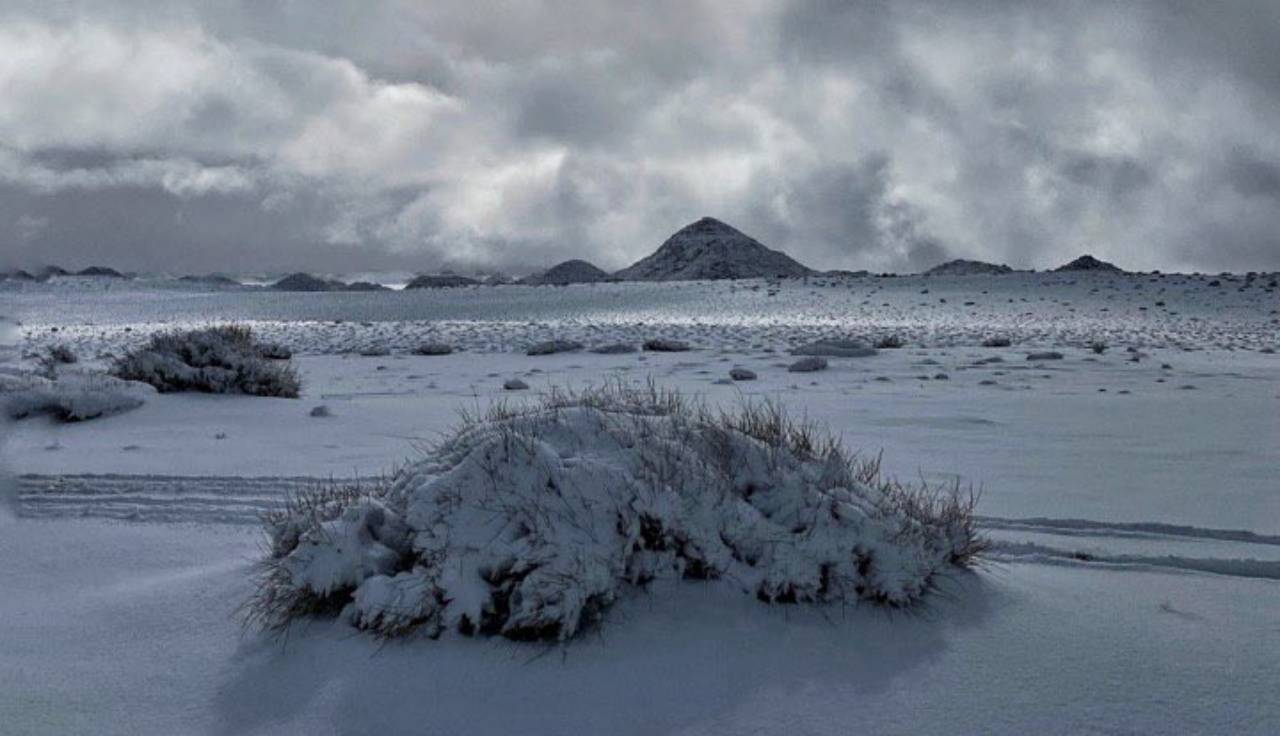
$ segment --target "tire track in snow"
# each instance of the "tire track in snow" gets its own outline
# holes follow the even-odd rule
[[[1172,555],[1113,554],[1102,552],[1085,552],[1058,548],[1027,542],[995,542],[988,553],[988,557],[997,561],[1012,562],[1035,562],[1047,564],[1092,564],[1126,568],[1159,568],[1187,572],[1209,573],[1229,576],[1280,580],[1280,560],[1262,560],[1247,558],[1200,558]]]
[[[1150,522],[1103,522],[1076,518],[1058,519],[1041,517],[1007,518],[980,516],[976,518],[980,526],[986,529],[1044,533],[1066,536],[1110,536],[1130,538],[1176,537],[1280,546],[1280,536],[1259,534],[1245,530],[1218,529]]]
[[[28,518],[104,518],[144,522],[258,524],[263,511],[278,507],[290,493],[330,483],[373,480],[287,476],[271,477],[135,475],[105,474],[101,475],[25,475],[18,478],[18,514]],[[983,516],[978,519],[980,529],[1008,534],[1026,533],[1064,538],[1063,546],[1010,539],[994,539],[988,557],[994,561],[1043,564],[1103,565],[1122,568],[1161,569],[1280,580],[1280,560],[1167,554],[1140,554],[1095,547],[1083,550],[1071,546],[1069,539],[1087,537],[1092,539],[1157,540],[1175,545],[1200,541],[1227,542],[1249,545],[1280,546],[1280,536],[1258,534],[1243,530],[1217,529],[1146,522],[1118,523],[1078,519],[1025,518],[1017,519]]]
[[[165,476],[107,474],[103,475],[25,475],[18,478],[18,515],[29,518],[89,517],[151,522],[177,522],[257,524],[262,512],[278,507],[290,493],[334,482],[349,482],[353,480],[307,477]]]

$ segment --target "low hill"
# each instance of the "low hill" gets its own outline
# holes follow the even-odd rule
[[[463,276],[452,274],[429,274],[417,276],[406,285],[404,289],[449,288],[476,285],[480,284],[479,280]]]
[[[964,259],[955,259],[938,265],[925,271],[925,275],[967,276],[972,275],[995,275],[1011,273],[1013,269],[1003,264],[995,264],[981,261]]]
[[[574,259],[558,264],[540,273],[529,276],[521,280],[520,284],[531,285],[565,285],[579,283],[593,283],[607,280],[611,278],[607,272],[584,260]]]
[[[1118,273],[1127,273],[1127,272],[1111,263],[1097,259],[1091,255],[1087,254],[1059,267],[1053,270],[1059,272],[1087,272]]]
[[[110,267],[98,266],[91,266],[77,272],[76,275],[81,276],[99,277],[120,278],[127,278],[124,274]]]
[[[273,284],[270,288],[281,291],[300,292],[311,292],[328,291],[343,288],[344,284],[319,278],[310,274],[299,272],[285,277]]]

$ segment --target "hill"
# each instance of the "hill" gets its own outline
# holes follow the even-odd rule
[[[614,274],[618,279],[649,281],[757,278],[806,276],[815,273],[786,254],[768,248],[753,238],[714,218],[705,217],[679,230],[669,238],[653,254]]]
[[[302,292],[309,292],[328,291],[342,288],[343,284],[322,279],[310,274],[298,272],[285,277],[273,284],[270,288],[281,291]]]
[[[1082,271],[1112,273],[1127,273],[1126,271],[1108,262],[1102,261],[1090,255],[1086,254],[1068,263],[1058,267],[1053,271],[1060,272],[1078,272]]]
[[[942,275],[957,276],[980,275],[994,275],[1010,273],[1014,270],[1005,264],[995,264],[981,261],[964,259],[955,259],[938,265],[925,271],[925,275]]]
[[[447,288],[476,285],[480,284],[479,280],[453,274],[444,274],[442,275],[419,275],[405,285],[405,289]]]
[[[586,261],[578,259],[573,259],[558,264],[540,273],[529,276],[519,282],[526,285],[563,285],[579,283],[593,283],[607,280],[611,278],[607,272]]]

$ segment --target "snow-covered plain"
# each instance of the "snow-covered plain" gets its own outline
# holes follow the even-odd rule
[[[866,278],[548,287],[503,286],[407,292],[302,294],[204,289],[173,282],[58,278],[47,284],[0,284],[0,313],[21,320],[8,363],[30,368],[38,350],[65,343],[89,370],[161,329],[240,320],[292,350],[304,384],[300,400],[163,393],[133,411],[69,425],[37,417],[6,426],[3,456],[13,477],[0,531],[0,733],[774,733],[1276,733],[1280,725],[1280,370],[1280,299],[1266,274],[1256,279],[1167,275],[1008,274],[1003,276]],[[960,480],[982,488],[979,512],[994,547],[977,573],[954,574],[922,608],[893,613],[874,607],[765,606],[734,591],[664,581],[613,606],[604,628],[563,648],[469,639],[380,643],[335,622],[295,629],[285,644],[242,633],[232,614],[250,592],[249,569],[262,550],[257,514],[317,479],[375,476],[411,459],[457,421],[457,411],[565,387],[650,379],[717,405],[769,397],[836,430],[851,448],[884,455],[884,469],[905,479]],[[902,336],[906,346],[863,358],[830,358],[825,372],[790,374],[788,348],[822,337],[880,338]],[[691,343],[691,352],[525,356],[525,346],[555,337],[596,345],[661,336]],[[452,343],[457,352],[440,357],[409,354],[427,340]],[[724,382],[734,366],[758,373],[756,381]],[[522,378],[530,392],[503,391],[508,378]],[[1028,353],[1062,352],[1061,360],[1028,361]],[[990,337],[1008,337],[1010,347],[982,347]]]

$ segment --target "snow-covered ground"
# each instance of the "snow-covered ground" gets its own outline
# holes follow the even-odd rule
[[[1280,296],[1261,278],[1014,274],[995,277],[812,278],[807,281],[467,288],[413,292],[293,294],[91,279],[0,286],[0,312],[21,319],[21,353],[66,343],[89,369],[159,329],[239,319],[294,350],[304,385],[300,400],[164,393],[130,412],[70,425],[34,417],[6,427],[4,459],[14,475],[0,541],[0,733],[399,733],[1275,733],[1280,731],[1280,459],[1280,356]],[[955,575],[922,609],[894,614],[869,606],[838,609],[770,606],[724,590],[674,583],[622,600],[599,633],[561,648],[478,639],[381,644],[338,624],[317,623],[280,644],[242,633],[232,614],[249,593],[249,566],[262,550],[255,517],[291,490],[323,479],[378,475],[409,459],[457,421],[457,410],[610,379],[656,382],[723,406],[766,397],[832,427],[852,449],[884,454],[884,469],[905,479],[960,479],[983,489],[979,512],[994,547],[979,572]],[[787,348],[824,336],[877,338],[895,334],[907,344],[866,358],[830,358],[826,372],[789,373]],[[524,355],[526,345],[554,337],[599,344],[658,336],[687,340],[695,349],[682,353]],[[407,354],[427,339],[450,342],[460,351],[443,357]],[[733,366],[752,369],[757,381],[722,383]],[[514,376],[530,385],[528,393],[502,390]],[[1026,360],[1044,349],[1062,352],[1061,360]],[[993,335],[1012,339],[1010,347],[981,347]]]

